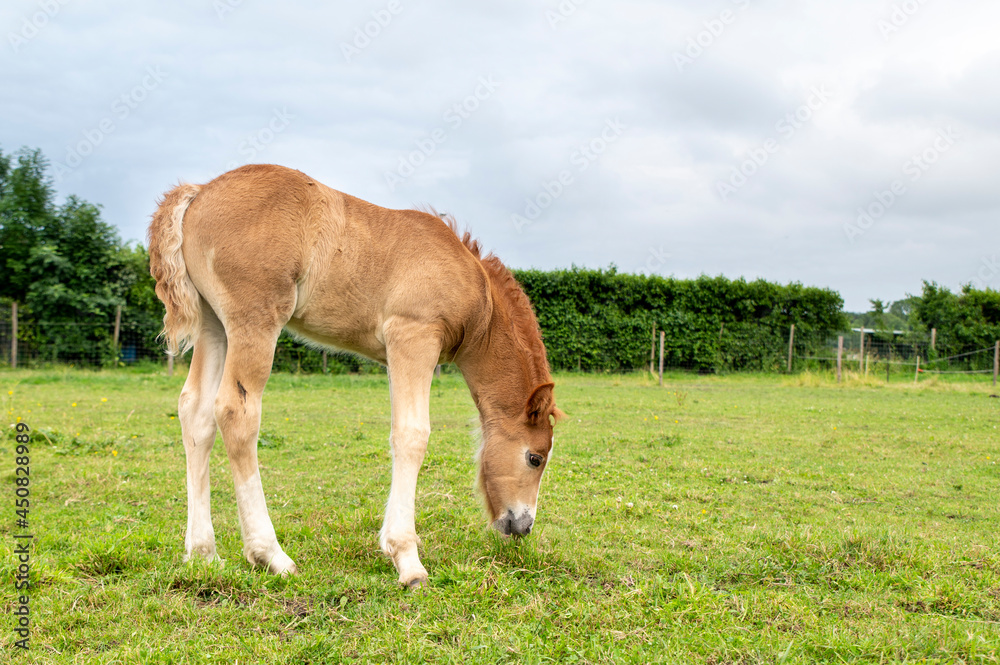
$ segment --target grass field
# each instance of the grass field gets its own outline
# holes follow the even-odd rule
[[[821,376],[671,377],[663,389],[645,376],[559,375],[556,397],[570,418],[557,429],[555,455],[543,481],[535,532],[520,542],[507,541],[488,531],[473,485],[474,407],[460,377],[445,374],[432,388],[432,440],[418,489],[417,524],[432,585],[415,593],[398,587],[391,562],[378,551],[377,535],[390,478],[388,387],[384,376],[273,376],[265,395],[260,457],[264,484],[279,539],[302,573],[282,580],[253,569],[242,559],[231,477],[220,440],[212,464],[215,529],[224,566],[182,564],[186,511],[184,461],[175,404],[184,377],[129,372],[41,371],[0,373],[6,422],[20,418],[32,427],[30,529],[34,535],[31,650],[14,654],[14,490],[14,440],[0,441],[3,516],[0,520],[0,597],[5,613],[0,648],[19,662],[60,663],[593,662],[762,663],[785,662],[1000,662],[1000,436],[1000,403],[987,382],[879,385],[852,378],[842,387]]]

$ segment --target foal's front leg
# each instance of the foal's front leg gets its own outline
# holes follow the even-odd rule
[[[427,582],[428,575],[419,558],[418,551],[419,539],[415,530],[415,497],[417,478],[426,450],[430,432],[429,413],[429,398],[433,369],[438,359],[439,350],[430,343],[424,345],[408,340],[404,343],[397,339],[397,343],[402,350],[387,343],[392,417],[390,438],[393,458],[392,482],[380,538],[381,549],[391,557],[399,574],[399,583],[410,586],[418,586]]]

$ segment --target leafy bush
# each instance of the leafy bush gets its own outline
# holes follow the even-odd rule
[[[916,327],[924,333],[933,328],[937,328],[936,356],[944,357],[967,353],[992,347],[1000,337],[1000,292],[991,289],[979,290],[965,284],[958,295],[933,282],[924,281],[921,297],[916,301],[912,314]],[[985,354],[975,359],[981,363],[992,364],[992,354]]]
[[[797,284],[781,285],[760,280],[752,281],[703,276],[692,280],[618,273],[615,268],[591,270],[576,267],[558,271],[514,270],[514,274],[524,288],[536,310],[552,366],[557,369],[608,370],[631,370],[649,365],[653,326],[665,332],[665,365],[673,367],[688,367],[704,371],[737,370],[769,371],[781,366],[787,350],[789,325],[796,324],[796,348],[800,351],[820,347],[828,336],[847,326],[842,299],[835,291]]]

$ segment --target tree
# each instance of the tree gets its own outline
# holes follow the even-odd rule
[[[17,166],[11,169],[11,159],[0,152],[0,295],[24,303],[33,278],[29,267],[32,252],[43,230],[51,224],[53,210],[51,181],[45,174],[47,163],[40,151],[23,148],[16,154]]]
[[[907,298],[893,302],[890,307],[889,311],[892,316],[896,317],[909,325],[910,320],[915,308],[920,301],[920,298],[915,296],[908,296]]]
[[[140,246],[131,247],[123,244],[115,228],[101,219],[100,207],[71,195],[60,205],[55,204],[47,163],[40,151],[23,148],[16,155],[16,166],[12,167],[10,158],[0,153],[0,298],[19,302],[24,321],[36,325],[23,327],[18,336],[47,350],[48,359],[111,360],[112,321],[117,307],[126,308],[129,322],[151,340],[159,326],[162,309],[153,292],[146,250]]]
[[[1000,293],[991,289],[978,290],[969,285],[963,286],[961,293],[956,294],[934,282],[924,281],[922,294],[914,307],[913,317],[923,330],[937,329],[937,349],[941,355],[953,355],[989,349],[1000,336]],[[991,354],[985,353],[975,357],[981,360]]]
[[[872,328],[877,331],[884,331],[886,327],[885,318],[885,305],[881,299],[870,299],[869,301],[872,307],[871,311],[868,314],[868,320]]]

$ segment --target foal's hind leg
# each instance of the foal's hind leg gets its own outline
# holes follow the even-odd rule
[[[215,404],[215,414],[225,444],[233,475],[245,556],[252,565],[266,566],[274,574],[296,573],[296,566],[279,545],[268,512],[260,477],[257,456],[257,442],[260,424],[262,394],[270,373],[278,331],[236,330],[227,329],[229,344],[221,384]]]
[[[415,497],[417,478],[426,450],[430,431],[429,414],[429,397],[434,368],[439,359],[440,345],[436,339],[428,339],[424,330],[409,331],[404,324],[386,325],[386,340],[391,402],[391,443],[393,462],[391,487],[380,537],[381,549],[392,558],[399,575],[399,583],[410,586],[416,586],[427,582],[427,571],[419,560],[418,549],[419,540],[415,530]]]
[[[214,403],[222,375],[226,352],[226,342],[221,326],[211,313],[205,313],[203,326],[194,349],[187,379],[180,396],[178,410],[186,456],[187,468],[188,514],[185,542],[185,560],[198,556],[211,560],[217,558],[210,506],[210,490],[209,469],[210,455],[216,434]]]

